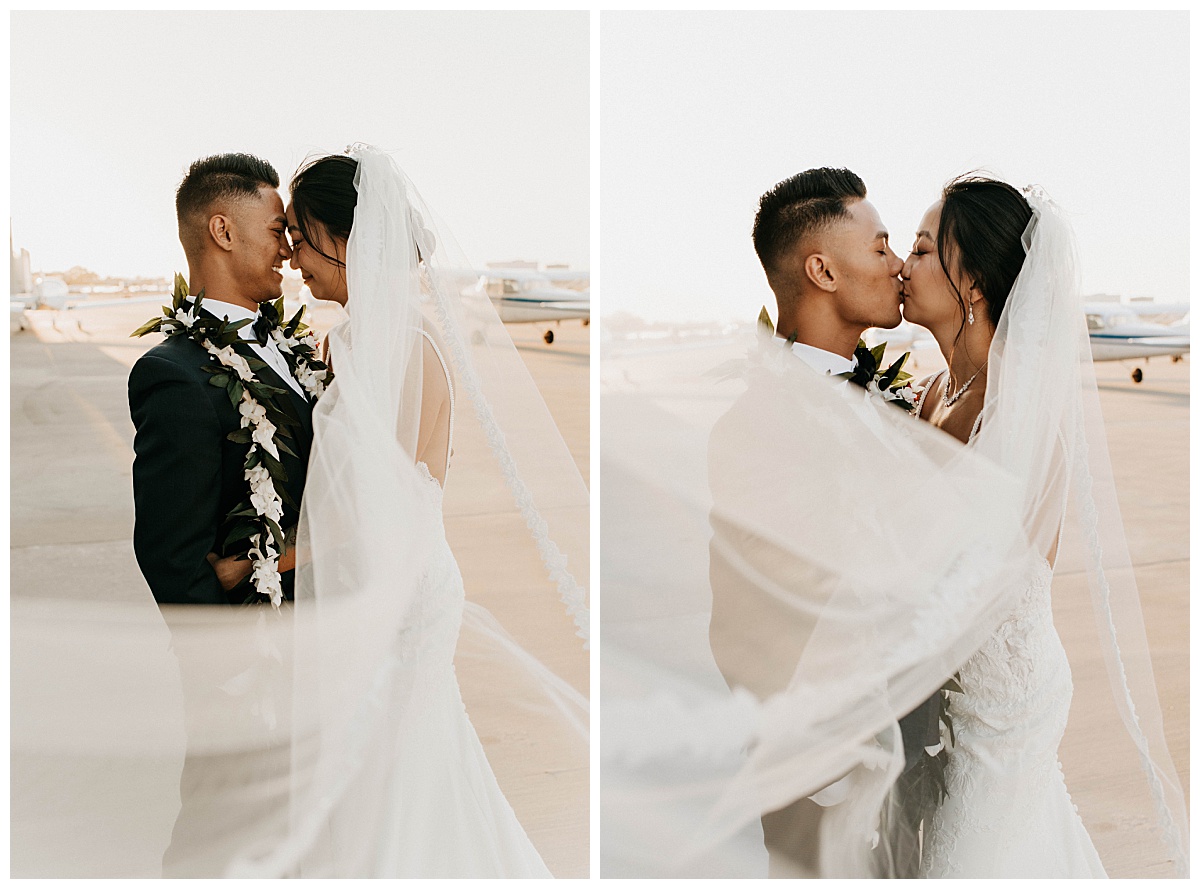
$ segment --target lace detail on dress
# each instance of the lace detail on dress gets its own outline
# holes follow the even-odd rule
[[[927,876],[949,877],[1050,876],[1102,876],[1100,862],[1067,791],[1057,753],[1067,722],[1073,687],[1068,659],[1053,625],[1050,594],[1052,570],[1044,559],[1027,585],[1017,607],[959,672],[962,694],[951,695],[950,706],[956,737],[946,773],[948,797],[932,820],[923,852],[923,870]]]

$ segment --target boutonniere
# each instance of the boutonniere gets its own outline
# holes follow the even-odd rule
[[[868,392],[896,405],[910,413],[915,410],[921,389],[913,383],[914,377],[903,370],[912,353],[906,352],[885,369],[879,370],[887,346],[886,342],[869,349],[861,338],[855,350],[856,365],[855,370],[838,376],[865,388]]]
[[[280,453],[297,456],[287,443],[300,419],[282,389],[263,383],[256,374],[267,366],[241,337],[240,330],[253,323],[248,319],[235,322],[201,314],[204,292],[190,298],[186,281],[176,273],[171,305],[130,335],[135,338],[157,331],[169,337],[186,336],[202,346],[215,361],[201,369],[210,375],[209,383],[225,392],[240,415],[240,429],[227,435],[229,440],[250,446],[243,469],[251,493],[228,513],[225,520],[232,525],[223,546],[248,540],[248,555],[253,565],[251,579],[257,594],[277,608],[283,602],[278,560],[287,543],[281,525],[284,503],[299,509],[281,485],[288,480],[280,459]],[[275,338],[302,386],[317,398],[333,375],[315,356],[315,339],[301,323],[303,308],[281,329],[278,321],[283,301],[262,306],[257,335]]]
[[[870,350],[860,338],[855,351],[856,366],[853,371],[840,374],[837,378],[847,380],[865,388],[868,392],[911,412],[915,409],[921,389],[913,385],[913,376],[903,370],[911,354],[907,352],[885,369],[879,370],[886,348],[886,343],[882,343]],[[775,338],[775,327],[764,305],[760,311],[757,321],[757,329],[761,338]],[[796,341],[794,334],[787,339],[788,348]]]

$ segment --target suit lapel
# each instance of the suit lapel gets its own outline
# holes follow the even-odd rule
[[[264,362],[265,366],[258,372],[258,377],[266,384],[283,390],[295,408],[301,422],[301,428],[306,438],[312,438],[312,422],[311,418],[312,404],[308,398],[300,394],[285,380],[279,375],[271,365]]]

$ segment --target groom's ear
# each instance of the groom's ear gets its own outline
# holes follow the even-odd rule
[[[836,291],[836,276],[833,270],[831,258],[825,254],[815,253],[806,257],[804,261],[804,271],[809,280],[820,289],[830,292]]]
[[[232,234],[231,223],[228,217],[221,214],[215,214],[209,218],[208,230],[211,238],[222,249],[226,251],[232,251]]]

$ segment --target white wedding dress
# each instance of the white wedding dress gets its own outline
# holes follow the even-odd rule
[[[368,761],[354,769],[364,783],[381,783],[376,810],[382,817],[363,820],[342,816],[330,821],[333,844],[344,830],[348,845],[364,849],[373,860],[360,862],[359,873],[432,878],[552,877],[499,787],[463,702],[453,663],[466,603],[463,578],[446,537],[442,515],[443,490],[424,462],[417,462],[424,496],[438,525],[434,544],[420,575],[413,606],[395,639],[391,656],[381,667],[369,713],[362,715],[376,738],[392,738],[394,742],[372,745]],[[444,357],[428,333],[422,332],[435,351],[451,393],[444,477],[448,478],[454,414],[453,385]],[[364,830],[375,833],[373,841],[364,842]]]
[[[1017,607],[958,672],[962,694],[951,694],[949,707],[955,738],[946,773],[948,793],[932,820],[922,862],[923,876],[943,878],[1074,878],[1107,876],[1065,785],[1057,752],[1067,725],[1073,687],[1067,656],[1054,626],[1051,604],[1052,567],[1043,559],[1022,593]]]
[[[378,704],[395,724],[395,747],[376,751],[388,763],[365,770],[371,781],[383,776],[395,803],[384,807],[391,817],[369,826],[377,833],[377,873],[427,877],[551,877],[500,789],[463,704],[453,664],[465,600],[463,579],[443,531],[422,575],[415,612],[396,640],[387,695]],[[422,463],[416,464],[426,478],[428,498],[441,510],[442,488]]]

